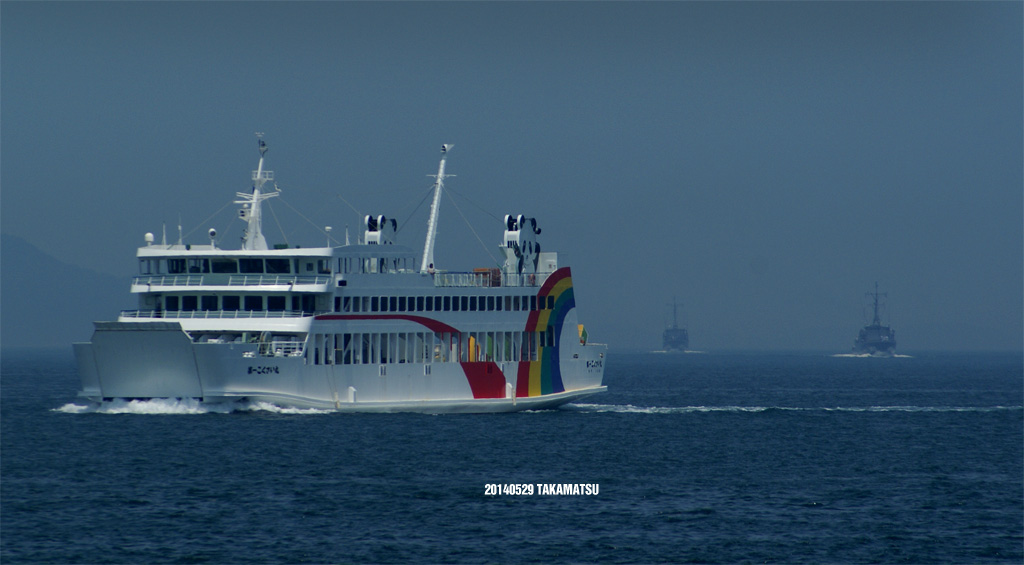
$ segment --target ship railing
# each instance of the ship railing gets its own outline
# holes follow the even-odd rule
[[[490,277],[485,274],[478,273],[454,272],[439,272],[434,274],[434,287],[483,287],[490,286]]]
[[[138,276],[132,278],[132,285],[170,286],[199,286],[203,285],[204,276],[200,275],[159,275],[155,276]]]
[[[515,274],[503,273],[498,269],[478,269],[471,272],[438,272],[433,275],[434,287],[498,287],[502,286],[513,287],[536,287],[542,285],[550,274],[546,273],[526,274]]]
[[[213,310],[179,310],[175,311],[161,310],[124,310],[120,312],[120,318],[149,318],[172,319],[211,319],[276,318],[288,318],[307,317],[315,315],[314,313],[295,310],[273,311],[261,311],[239,310],[235,311]]]
[[[543,285],[551,273],[541,273],[521,274],[518,273],[514,274],[502,274],[502,285],[513,287],[535,287]]]
[[[241,275],[237,276],[231,276],[228,281],[228,286],[259,286],[304,285],[326,285],[330,283],[330,277],[322,276],[294,276],[272,275]]]
[[[137,276],[132,278],[132,285],[169,286],[210,286],[225,285],[225,280],[227,286],[251,286],[326,285],[330,284],[330,277],[322,276],[266,275],[213,275],[208,277],[203,275],[158,275],[154,276]]]

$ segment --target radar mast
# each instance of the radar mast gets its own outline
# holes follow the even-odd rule
[[[453,144],[443,144],[441,150],[442,156],[439,165],[438,171],[435,177],[434,192],[430,213],[427,232],[421,265],[421,273],[426,273],[431,272],[434,268],[434,251],[441,194],[443,189],[443,179],[453,175],[444,175],[447,153],[447,151],[453,147]]]
[[[887,293],[878,293],[878,284],[876,280],[875,285],[875,291],[873,294],[868,292],[867,296],[873,298],[873,308],[874,312],[872,325],[876,326],[880,326],[879,307],[879,296],[887,296]]]
[[[273,181],[273,172],[263,170],[265,154],[268,148],[262,138],[263,132],[256,132],[260,157],[257,170],[253,171],[252,176],[253,185],[251,193],[237,192],[236,194],[239,199],[234,203],[244,205],[239,211],[239,218],[247,222],[242,249],[247,250],[265,250],[269,248],[262,233],[261,201],[280,195],[275,186],[275,192],[262,193],[265,182]]]

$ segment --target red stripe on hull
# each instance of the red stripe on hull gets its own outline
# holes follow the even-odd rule
[[[505,379],[499,367],[494,362],[465,362],[460,363],[470,385],[475,399],[496,398],[505,398]]]
[[[522,361],[518,363],[516,391],[516,397],[529,397],[530,361]]]
[[[410,315],[376,315],[366,314],[346,315],[328,314],[324,315],[316,316],[315,320],[405,320],[417,323],[435,332],[442,333],[459,333],[459,330],[447,324],[427,317]]]

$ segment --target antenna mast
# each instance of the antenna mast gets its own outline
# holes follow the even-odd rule
[[[267,244],[262,232],[261,209],[260,205],[263,200],[279,195],[278,191],[262,194],[263,185],[267,182],[273,180],[273,171],[263,171],[264,157],[268,147],[262,138],[263,132],[257,132],[260,157],[257,170],[252,173],[253,187],[251,193],[236,192],[238,199],[234,203],[244,205],[239,211],[239,218],[248,223],[243,239],[243,250],[268,250]]]
[[[434,257],[433,255],[436,236],[440,199],[443,188],[443,179],[453,175],[444,175],[447,151],[453,147],[453,144],[443,144],[441,150],[442,156],[440,162],[438,171],[435,177],[434,192],[422,260],[421,263],[421,273],[426,273],[433,270]]]
[[[878,289],[878,284],[876,280],[875,285],[875,291],[872,296],[872,292],[867,295],[873,297],[873,306],[874,312],[872,325],[876,326],[880,325],[879,310],[879,296],[886,296],[886,293],[879,294]]]

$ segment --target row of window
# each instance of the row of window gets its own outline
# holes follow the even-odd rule
[[[353,313],[370,312],[424,312],[527,311],[554,308],[554,296],[541,297],[528,295],[524,296],[423,296],[416,297],[396,296],[353,296],[335,297],[334,311],[339,312]],[[247,294],[243,295],[165,295],[161,305],[158,298],[157,309],[172,311],[240,311],[280,311],[289,310],[312,312],[316,311],[316,297],[311,294],[299,294],[287,295],[268,295]]]
[[[226,311],[283,311],[288,310],[288,297],[283,295],[274,295],[268,296],[247,294],[242,296],[236,295],[185,295],[181,296],[173,295],[166,295],[163,300],[163,309],[169,311],[194,311],[198,310],[211,311],[221,310]],[[291,310],[307,312],[311,313],[315,311],[315,296],[310,294],[293,294],[291,298]]]
[[[312,347],[305,350],[312,355],[311,362],[316,365],[355,364],[424,363],[468,362],[498,362],[536,361],[541,347],[553,347],[555,343],[554,330],[537,332],[462,332],[358,333],[314,334],[312,338]]]
[[[292,274],[314,273],[321,274],[331,274],[331,258],[267,258],[195,257],[197,258],[140,259],[140,274],[145,275],[174,274]],[[337,259],[336,272],[348,274],[386,273],[393,272],[414,271],[416,260],[411,257],[373,258],[359,258],[348,257]]]
[[[188,258],[155,259],[140,259],[140,274],[145,275],[176,274],[289,274],[293,273],[298,274],[306,273],[327,274],[331,272],[329,259],[301,258]]]
[[[424,312],[527,311],[554,308],[554,296],[541,297],[529,295],[525,296],[423,296],[416,297],[396,296],[353,296],[335,297],[335,311],[349,313],[372,312]],[[316,311],[316,296],[311,294],[297,294],[287,295],[270,295],[247,294],[243,295],[164,295],[162,306],[158,300],[157,309],[172,311],[240,311],[280,311],[289,310],[312,312]]]
[[[395,296],[344,296],[335,298],[335,311],[348,313],[371,312],[421,312],[480,311],[527,311],[554,308],[554,296],[540,297],[533,295],[525,296],[419,296],[415,297]]]

